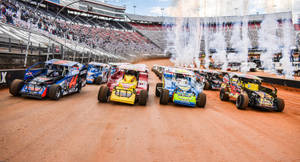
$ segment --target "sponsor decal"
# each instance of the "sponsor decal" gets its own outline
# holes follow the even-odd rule
[[[76,85],[77,80],[78,76],[77,74],[76,76],[74,76],[69,84],[69,88],[75,87]]]
[[[60,4],[60,0],[48,0],[48,1],[58,4]]]
[[[6,78],[7,72],[1,72],[0,79],[0,83],[4,84],[5,82],[6,84]]]

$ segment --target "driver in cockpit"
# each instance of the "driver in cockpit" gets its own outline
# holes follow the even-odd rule
[[[61,74],[58,72],[62,71],[61,67],[53,65],[49,65],[48,71],[47,72],[47,76],[53,77],[57,77]]]

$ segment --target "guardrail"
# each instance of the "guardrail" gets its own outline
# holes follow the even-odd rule
[[[300,81],[298,80],[283,79],[279,78],[267,77],[261,76],[257,76],[263,79],[264,80],[262,81],[267,83],[280,85],[288,87],[300,89]]]

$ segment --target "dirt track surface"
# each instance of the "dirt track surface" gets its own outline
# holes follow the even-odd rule
[[[201,161],[300,161],[300,93],[289,91],[279,88],[279,96],[285,99],[286,109],[281,113],[260,111],[249,108],[245,111],[237,110],[234,104],[229,102],[223,102],[219,100],[217,91],[204,91],[207,95],[207,104],[205,109],[184,107],[171,105],[163,106],[159,105],[159,99],[154,96],[155,83],[159,81],[151,71],[150,96],[146,107],[115,104],[109,103],[105,104],[99,103],[96,98],[99,86],[95,85],[89,85],[83,89],[81,93],[67,96],[58,101],[29,99],[27,98],[13,97],[8,93],[8,89],[0,90],[0,161],[33,162],[49,161],[54,162],[94,161],[109,162],[140,162],[144,161],[161,162],[176,161],[180,162]],[[144,61],[149,65],[159,62],[168,64],[167,60]]]

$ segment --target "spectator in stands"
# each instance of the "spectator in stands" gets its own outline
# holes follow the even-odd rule
[[[1,14],[4,15],[6,14],[6,8],[5,4],[4,4],[1,9]]]
[[[97,27],[95,26],[89,27],[84,24],[75,24],[68,22],[64,22],[57,20],[53,24],[51,18],[50,19],[40,11],[34,13],[32,7],[24,5],[23,2],[18,3],[13,1],[0,5],[2,16],[4,12],[6,23],[14,24],[14,20],[16,20],[16,25],[24,28],[28,28],[30,23],[32,23],[32,28],[42,29],[43,30],[59,37],[83,43],[89,46],[89,47],[107,51],[107,52],[121,54],[154,53],[160,52],[160,49],[159,49],[151,43],[147,41],[137,33],[133,32],[119,31],[116,23],[112,21],[108,21],[104,20],[99,23]],[[7,2],[6,0],[2,0],[2,2]]]

